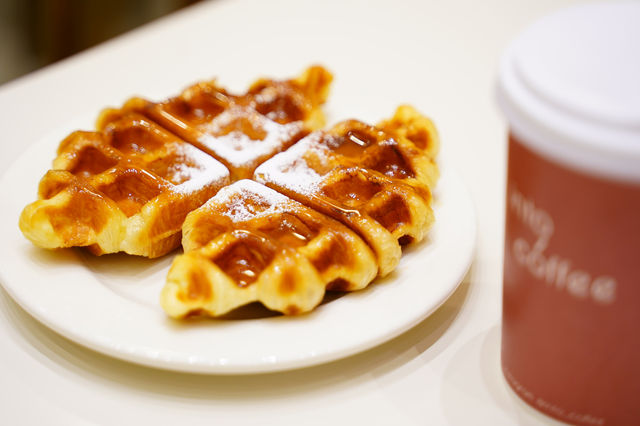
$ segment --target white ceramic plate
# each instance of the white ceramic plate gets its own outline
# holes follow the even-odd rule
[[[425,241],[405,251],[398,268],[391,276],[375,281],[366,290],[348,294],[323,304],[310,314],[297,317],[270,316],[246,319],[203,320],[180,322],[167,318],[157,302],[173,253],[155,261],[123,255],[94,257],[79,249],[48,251],[37,248],[23,237],[17,226],[19,214],[24,206],[35,199],[38,181],[50,166],[58,143],[71,130],[87,125],[68,125],[36,143],[4,175],[0,184],[0,260],[0,282],[12,297],[30,314],[55,331],[80,344],[114,357],[145,365],[179,371],[226,374],[277,371],[319,364],[360,352],[390,339],[414,326],[440,306],[457,287],[470,264],[475,240],[475,219],[471,200],[459,177],[451,169],[443,167],[435,198],[436,224]],[[245,316],[255,316],[253,311],[247,309]]]

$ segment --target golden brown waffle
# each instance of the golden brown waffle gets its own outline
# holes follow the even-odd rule
[[[439,139],[437,131],[432,121],[410,105],[400,105],[391,118],[383,120],[376,125],[386,136],[378,136],[384,138],[391,138],[402,147],[403,156],[409,163],[406,174],[392,174],[390,169],[383,170],[384,174],[394,177],[405,178],[412,178],[411,170],[418,181],[433,188],[439,176],[439,172],[436,163],[436,158],[439,151]],[[371,157],[370,153],[364,156]],[[414,146],[409,145],[408,142]]]
[[[229,168],[232,180],[249,178],[257,165],[290,146],[309,132],[324,125],[324,116],[320,107],[326,100],[332,75],[321,66],[312,66],[296,79],[281,81],[262,79],[255,82],[245,94],[235,95],[218,86],[215,81],[198,83],[186,89],[181,95],[159,103],[154,103],[138,98],[132,98],[122,109],[138,111],[221,161]]]
[[[437,135],[430,121],[408,105],[398,109],[392,119],[382,122],[379,128],[354,120],[339,123],[330,130],[314,132],[287,150],[275,156],[256,169],[254,179],[310,207],[341,221],[362,236],[376,254],[381,276],[391,272],[397,264],[401,255],[401,245],[422,239],[434,220],[431,205],[431,189],[438,175],[434,157],[438,149]]]
[[[369,248],[358,236],[341,224],[254,181],[241,180],[223,189],[203,206],[189,214],[183,227],[183,245],[185,253],[174,260],[161,296],[161,305],[170,316],[179,318],[196,314],[219,316],[248,303],[259,301],[270,309],[287,314],[296,314],[312,310],[322,299],[326,289],[349,291],[364,288],[378,274],[375,257]]]
[[[220,162],[138,114],[128,113],[109,121],[105,116],[101,122],[102,131],[93,132],[76,131],[61,142],[53,167],[42,179],[39,186],[39,199],[25,208],[20,217],[20,228],[26,237],[39,247],[50,248],[86,246],[95,254],[120,252],[151,257],[161,256],[180,245],[182,223],[188,212],[200,206],[223,186],[229,183],[229,172]]]

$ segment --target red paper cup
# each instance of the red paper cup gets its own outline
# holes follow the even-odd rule
[[[498,86],[498,101],[509,123],[503,301],[502,366],[507,382],[522,399],[540,411],[567,422],[587,425],[640,424],[640,2],[591,4],[569,9],[540,20],[517,38],[502,58]]]

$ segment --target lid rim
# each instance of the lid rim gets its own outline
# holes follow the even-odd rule
[[[565,166],[585,173],[617,181],[636,183],[640,183],[640,150],[632,155],[628,155],[618,151],[599,150],[594,146],[586,146],[567,135],[558,132],[553,128],[535,123],[519,111],[514,100],[509,97],[499,80],[494,93],[498,105],[507,119],[509,132],[515,135],[519,141],[540,155]]]
[[[619,43],[621,34],[610,36],[619,18],[626,22],[624,36],[637,34],[635,27],[629,29],[629,17],[640,19],[640,2],[614,2],[585,4],[563,9],[536,22],[523,32],[507,47],[500,60],[495,92],[500,108],[510,124],[532,147],[546,156],[589,172],[626,180],[640,180],[640,121],[636,123],[634,110],[624,110],[634,106],[637,82],[620,79],[620,84],[608,85],[619,76],[628,74],[610,73],[620,61],[625,61],[629,46],[623,43],[622,54],[610,56],[618,62],[603,63],[595,69],[584,68],[585,64],[593,63],[593,56]],[[585,23],[600,15],[607,16],[606,25],[595,29]],[[580,104],[591,97],[590,87],[596,88],[595,94],[603,97],[602,107],[592,103]],[[576,39],[581,43],[596,40],[602,42],[587,49],[574,48]],[[632,58],[622,64],[634,68],[640,63]],[[630,95],[621,97],[628,85]],[[572,78],[577,74],[577,85],[572,84]],[[570,27],[570,37],[563,38]],[[588,60],[582,59],[588,54]]]

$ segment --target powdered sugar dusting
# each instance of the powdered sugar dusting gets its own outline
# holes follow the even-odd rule
[[[221,205],[225,207],[223,214],[230,218],[235,222],[247,221],[258,217],[262,217],[277,214],[290,210],[293,201],[287,197],[265,186],[250,180],[240,180],[220,190],[217,195],[207,202],[207,205]]]
[[[255,111],[238,108],[233,108],[220,113],[214,120],[199,129],[204,133],[200,141],[219,157],[236,167],[254,163],[257,159],[271,155],[282,150],[296,134],[301,131],[301,122],[296,122],[281,124],[273,121]]]
[[[328,151],[326,146],[320,142],[324,136],[324,132],[314,132],[285,151],[278,154],[258,167],[253,175],[256,180],[263,183],[273,183],[296,192],[309,195],[317,192],[324,176],[317,172],[316,168],[326,168],[328,160]],[[312,165],[308,162],[311,158],[317,163]]]
[[[197,191],[208,185],[217,184],[222,184],[224,180],[228,178],[229,172],[225,166],[214,158],[195,147],[186,143],[177,145],[176,150],[182,161],[173,165],[172,170],[174,175],[172,180],[182,183],[174,187],[174,191],[185,194],[192,193]]]

